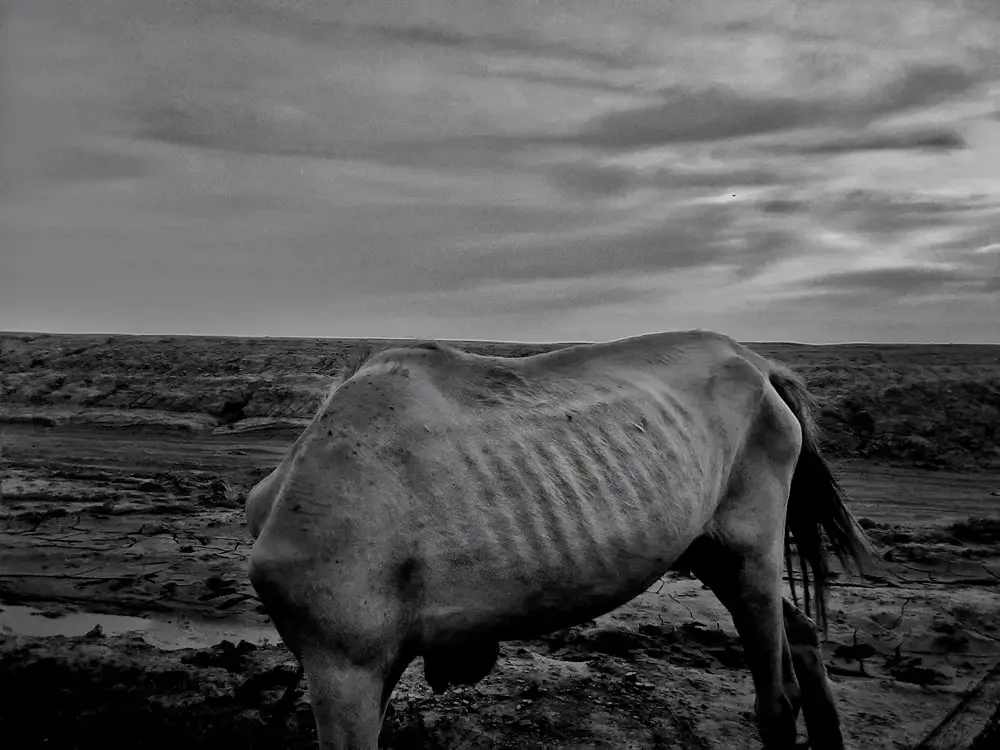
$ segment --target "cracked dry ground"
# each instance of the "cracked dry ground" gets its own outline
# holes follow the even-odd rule
[[[282,431],[204,435],[152,430],[134,431],[5,426],[6,445],[0,544],[0,591],[6,604],[29,603],[53,617],[77,609],[165,618],[267,625],[244,575],[248,543],[239,494],[274,465],[295,434]],[[724,610],[697,581],[670,575],[650,591],[604,618],[539,639],[505,644],[498,666],[482,683],[434,696],[424,683],[419,661],[403,676],[381,738],[385,748],[518,747],[759,748],[750,717],[753,695],[738,639]],[[827,660],[849,740],[854,748],[912,748],[1000,656],[1000,634],[994,616],[1000,608],[1000,530],[995,522],[963,523],[970,515],[996,515],[996,476],[933,474],[847,464],[839,468],[881,553],[888,558],[883,576],[866,580],[840,578],[833,587]],[[213,648],[159,651],[135,635],[34,638],[0,634],[0,736],[20,738],[17,747],[74,748],[99,742],[107,748],[309,747],[315,732],[303,692],[284,713],[271,710],[293,676],[295,665],[283,647],[225,643]],[[855,642],[872,646],[875,653],[859,665],[849,649]]]

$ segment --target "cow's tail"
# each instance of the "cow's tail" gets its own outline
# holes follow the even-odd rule
[[[875,556],[864,532],[846,505],[844,492],[818,448],[818,430],[813,414],[816,407],[814,400],[801,379],[787,368],[772,363],[769,374],[770,383],[795,415],[802,428],[802,446],[792,480],[787,512],[785,551],[787,572],[794,602],[798,604],[792,560],[793,545],[797,554],[802,583],[805,612],[826,630],[826,581],[829,576],[827,552],[832,551],[844,566],[862,572],[873,569]]]

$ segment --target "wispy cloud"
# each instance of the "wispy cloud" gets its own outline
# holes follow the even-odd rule
[[[636,64],[636,60],[601,50],[593,46],[589,47],[549,38],[540,37],[529,31],[518,34],[502,34],[485,31],[470,33],[440,25],[426,24],[399,25],[387,24],[382,26],[364,26],[360,28],[362,32],[385,40],[474,52],[499,53],[521,56],[525,55],[574,61],[607,67],[618,67],[627,63]]]
[[[837,99],[826,97],[803,99],[770,95],[751,96],[734,90],[718,87],[699,91],[682,89],[666,92],[662,102],[600,116],[580,132],[557,140],[600,148],[619,149],[645,148],[674,143],[715,141],[771,133],[812,126],[855,122],[865,124],[885,115],[938,102],[961,93],[976,83],[976,77],[959,68],[923,64],[904,70],[900,76],[855,97]]]
[[[904,151],[909,150],[939,152],[966,148],[968,144],[962,135],[953,128],[926,128],[917,130],[878,132],[863,131],[830,137],[806,139],[799,145],[792,144],[778,149],[806,154],[840,154],[881,150]]]
[[[892,80],[882,87],[876,88],[869,93],[855,106],[860,114],[881,115],[907,109],[935,104],[965,92],[981,81],[980,77],[959,66],[927,63],[913,65],[903,71],[902,75]]]
[[[944,267],[920,266],[905,266],[899,267],[836,272],[817,278],[809,284],[817,289],[854,293],[877,292],[900,296],[912,294],[940,291],[951,287],[956,284],[978,283],[982,280],[966,270]]]
[[[65,146],[48,153],[46,158],[37,163],[38,175],[43,179],[62,184],[69,184],[94,181],[133,180],[140,179],[149,175],[153,167],[149,159],[143,156],[133,155],[97,146]]]
[[[663,220],[643,226],[613,230],[604,229],[504,238],[485,243],[475,250],[457,248],[453,256],[435,271],[443,283],[450,278],[457,284],[466,283],[473,279],[501,281],[584,278],[619,273],[637,274],[710,265],[718,262],[718,251],[713,247],[712,236],[718,226],[703,226],[695,222]]]
[[[842,227],[850,229],[876,240],[892,240],[908,233],[925,232],[936,227],[944,227],[973,219],[978,209],[975,203],[960,196],[950,197],[929,192],[909,194],[901,190],[881,189],[855,189],[820,201],[814,208],[816,213]]]
[[[589,198],[616,195],[638,186],[644,182],[635,170],[622,166],[578,161],[553,165],[548,171],[548,178],[554,186],[568,195]]]
[[[730,272],[730,281],[755,275],[767,267],[799,251],[801,246],[795,233],[783,228],[755,223],[745,208],[722,205],[697,204],[684,210],[595,225],[590,222],[558,232],[523,233],[496,237],[456,248],[434,271],[436,283],[440,285],[494,282],[528,282],[541,279],[592,279],[615,275],[639,278],[649,275],[707,268]]]
[[[675,92],[659,104],[603,115],[578,134],[566,136],[557,140],[600,148],[625,149],[653,147],[671,143],[711,141],[777,131],[819,122],[831,114],[826,104],[774,97],[750,98],[732,90],[716,89],[701,92],[687,91]]]
[[[592,160],[556,162],[543,171],[553,186],[571,197],[588,198],[612,197],[635,190],[657,188],[667,190],[701,189],[714,190],[782,185],[796,182],[802,178],[791,169],[723,163],[682,167],[673,165],[649,169],[642,169]]]
[[[588,91],[608,92],[615,94],[637,94],[636,86],[628,83],[616,82],[613,78],[606,75],[578,71],[574,73],[539,70],[525,70],[522,61],[518,61],[518,67],[513,69],[509,67],[500,70],[495,66],[490,66],[481,73],[484,78],[504,79],[514,82],[551,88],[564,88]]]
[[[524,316],[570,313],[577,310],[613,307],[626,307],[654,297],[662,292],[653,287],[637,284],[635,277],[625,274],[597,279],[591,277],[529,280],[525,283],[487,283],[474,285],[459,292],[460,298],[456,299],[455,292],[447,293],[453,304],[462,304],[470,313],[480,317],[498,314]],[[433,310],[445,300],[433,296],[429,298],[425,295],[419,301],[419,306],[426,310]]]

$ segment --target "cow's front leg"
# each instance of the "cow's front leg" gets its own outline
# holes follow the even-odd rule
[[[309,686],[310,699],[316,723],[319,745],[322,750],[377,750],[385,703],[394,686],[394,680],[402,670],[371,664],[360,665],[352,662],[342,654],[324,651],[319,653],[303,654],[303,661]]]

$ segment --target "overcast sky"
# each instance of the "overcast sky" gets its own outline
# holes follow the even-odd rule
[[[401,336],[522,340],[596,340],[659,330],[710,328],[750,341],[999,341],[1000,326],[1000,4],[994,0],[389,0],[7,0],[0,41],[0,330],[299,336]]]

